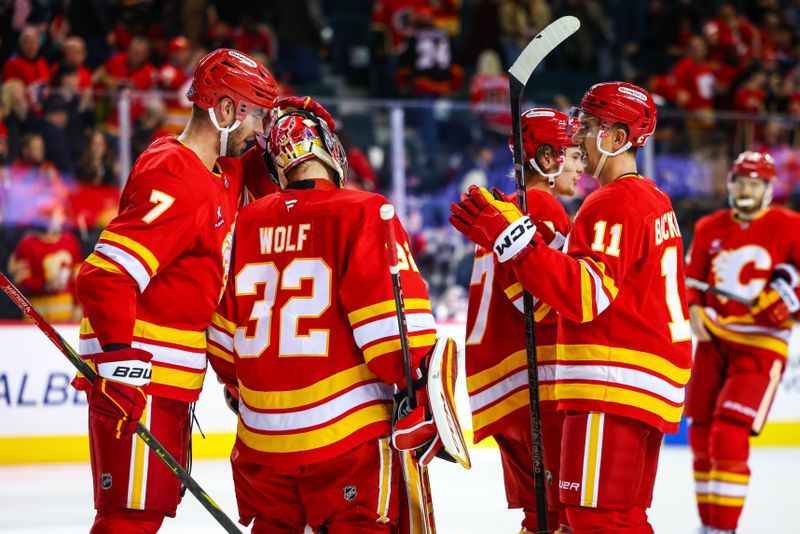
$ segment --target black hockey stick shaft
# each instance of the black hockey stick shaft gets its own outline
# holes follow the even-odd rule
[[[753,301],[744,297],[732,293],[720,288],[715,287],[708,283],[691,277],[686,277],[686,285],[691,288],[696,289],[703,292],[712,293],[730,300],[744,304],[749,306],[753,306]]]
[[[146,427],[139,423],[135,432],[144,442],[163,462],[219,523],[229,534],[241,534],[241,530],[237,526],[219,507],[211,498],[149,431]],[[0,285],[2,289],[24,314],[28,316],[53,343],[89,383],[93,383],[96,377],[95,371],[89,366],[25,297],[13,283],[8,279],[4,273],[0,272]]]

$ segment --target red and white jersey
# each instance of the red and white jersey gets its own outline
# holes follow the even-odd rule
[[[795,212],[779,207],[770,207],[753,220],[746,221],[736,218],[732,209],[723,209],[702,218],[696,224],[694,238],[687,258],[687,276],[701,280],[736,295],[752,300],[764,289],[776,264],[789,263],[796,267],[800,266],[800,216]],[[786,358],[791,328],[788,324],[781,327],[755,325],[747,305],[693,289],[687,289],[688,303],[703,306],[707,325],[711,332],[723,341],[746,346],[749,352],[760,353],[767,357]]]
[[[486,437],[495,434],[518,420],[529,417],[529,402],[525,324],[522,301],[523,289],[511,268],[497,262],[493,253],[477,246],[470,285],[465,361],[467,387],[472,415],[474,442],[478,443]],[[549,305],[537,301],[534,311],[541,411],[554,411],[556,407],[554,390],[557,331],[557,315]],[[570,230],[570,220],[564,208],[551,193],[539,190],[527,190],[528,204],[534,211],[531,215],[566,236]]]
[[[151,383],[146,389],[149,394],[191,402],[196,400],[202,387],[206,365],[206,329],[222,294],[229,265],[233,223],[244,193],[243,176],[265,188],[269,181],[258,151],[252,150],[240,158],[218,158],[215,173],[208,170],[194,152],[171,136],[156,141],[137,159],[121,197],[119,213],[101,234],[93,252],[87,259],[78,276],[77,295],[84,308],[80,337],[80,354],[85,355],[101,352],[107,344],[127,344],[153,353]]]
[[[487,127],[496,131],[505,132],[511,131],[511,114],[509,110],[510,94],[509,81],[506,75],[495,76],[483,74],[475,75],[470,84],[470,103],[475,104],[491,104],[496,106],[500,109],[481,112],[481,116]]]
[[[63,232],[55,238],[45,234],[31,233],[24,236],[15,249],[9,262],[9,269],[13,275],[13,280],[20,290],[28,296],[32,304],[48,321],[64,321],[72,318],[73,305],[74,275],[82,260],[80,244],[75,236],[67,232]]]
[[[272,465],[303,465],[335,457],[366,441],[390,433],[393,384],[405,381],[393,290],[379,208],[388,201],[382,196],[362,191],[336,188],[330,181],[308,179],[242,208],[237,224],[231,274],[225,296],[208,332],[208,351],[212,366],[224,382],[238,386],[240,395],[237,450],[255,462]],[[413,369],[435,343],[436,331],[426,287],[411,257],[407,235],[395,217],[395,225]]]
[[[547,247],[535,246],[513,266],[518,279],[536,297],[552,306],[559,314],[556,380],[556,395],[559,410],[595,411],[626,416],[648,423],[663,432],[677,431],[684,403],[684,388],[691,371],[691,336],[685,293],[682,240],[670,200],[652,181],[635,174],[623,176],[589,195],[576,216],[565,254]]]

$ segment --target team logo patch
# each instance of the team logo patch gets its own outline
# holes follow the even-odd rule
[[[354,501],[357,497],[358,493],[357,492],[357,487],[348,485],[343,487],[343,495],[345,500],[349,502]]]
[[[104,473],[102,474],[101,475],[101,487],[103,490],[107,490],[111,488],[112,486],[112,475],[108,473]]]
[[[222,209],[221,205],[218,205],[216,213],[217,217],[217,221],[214,226],[214,228],[218,228],[224,224],[224,218],[222,213]]]

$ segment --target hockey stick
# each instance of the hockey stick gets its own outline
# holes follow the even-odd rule
[[[181,482],[186,487],[229,534],[242,534],[240,529],[219,507],[213,500],[186,471],[180,464],[156,439],[145,426],[139,423],[135,432],[152,451],[156,454]],[[0,287],[18,307],[21,311],[27,315],[39,328],[58,348],[70,362],[89,383],[95,382],[96,372],[85,362],[54,328],[31,304],[11,281],[6,277],[4,273],[0,272]]]
[[[534,71],[545,57],[562,42],[578,30],[580,26],[579,20],[571,16],[564,16],[553,22],[540,32],[524,49],[509,70],[510,76],[510,93],[513,145],[513,154],[517,193],[517,201],[522,214],[528,214],[521,133],[521,103],[524,89]],[[523,297],[525,324],[527,363],[529,390],[533,461],[533,469],[537,516],[537,532],[548,533],[546,495],[539,401],[539,386],[534,323],[533,300],[531,294],[525,291]]]
[[[686,277],[686,286],[703,292],[712,293],[717,295],[749,306],[753,306],[753,301],[719,288],[713,286],[706,282],[694,278]]]
[[[395,212],[392,204],[384,204],[380,209],[380,215],[384,225],[384,233],[389,263],[389,269],[391,273],[400,340],[409,410],[413,410],[417,405],[413,378],[411,372],[411,364],[409,352],[408,331],[405,308],[402,291],[396,238],[393,220]],[[425,534],[435,534],[436,530],[432,498],[427,466],[422,465],[410,458],[411,452],[406,452],[402,463],[405,470],[409,459],[415,465],[422,494],[420,497],[423,514],[422,521]],[[416,499],[410,498],[411,503]]]

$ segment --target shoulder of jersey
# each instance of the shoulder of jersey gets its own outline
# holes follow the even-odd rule
[[[374,215],[378,218],[380,206],[389,202],[386,198],[379,194],[353,189],[340,189],[322,197],[327,205],[326,212],[339,214],[346,217],[356,219],[363,219],[366,212],[374,211]],[[291,213],[290,202],[293,207],[292,200],[287,200],[287,191],[280,191],[261,198],[245,206],[240,210],[239,221],[242,222],[251,218],[265,216],[265,211],[270,214],[285,214],[288,208]]]
[[[162,171],[170,174],[183,181],[190,181],[195,171],[200,172],[207,172],[200,159],[173,136],[165,136],[154,141],[138,158],[134,167],[134,172],[142,172],[146,170]]]

